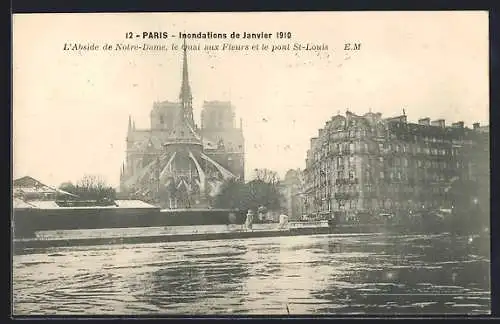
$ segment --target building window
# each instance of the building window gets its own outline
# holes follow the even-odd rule
[[[159,120],[160,124],[164,124],[164,120],[163,115],[160,115],[160,116]]]
[[[354,175],[354,171],[349,171],[349,178],[350,180],[354,179],[355,173]]]
[[[350,152],[354,152],[355,150],[355,144],[354,143],[350,143],[349,146],[349,148]]]
[[[384,173],[382,170],[380,173],[380,178],[383,179],[384,179]]]

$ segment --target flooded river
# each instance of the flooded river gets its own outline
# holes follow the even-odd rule
[[[14,256],[13,269],[13,308],[16,315],[70,315],[165,314],[205,315],[288,314],[490,314],[490,299],[489,246],[474,244],[474,238],[468,237],[453,240],[448,235],[422,236],[359,235],[324,235],[320,236],[308,236],[152,244],[54,248],[34,253]]]

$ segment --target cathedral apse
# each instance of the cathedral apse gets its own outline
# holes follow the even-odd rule
[[[224,182],[230,180],[244,180],[244,140],[241,120],[238,128],[236,125],[234,108],[230,101],[204,101],[201,114],[201,128],[196,124],[193,117],[193,98],[189,81],[187,51],[184,45],[181,88],[177,102],[164,101],[154,103],[150,115],[150,129],[136,129],[133,119],[129,117],[126,145],[126,160],[122,165],[120,177],[120,192],[129,198],[144,200],[162,207],[174,209],[187,208],[208,208]]]

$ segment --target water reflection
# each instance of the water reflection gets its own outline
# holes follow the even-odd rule
[[[450,239],[447,235],[425,236],[344,236],[323,236],[287,237],[227,241],[188,242],[100,247],[60,248],[48,250],[43,253],[14,256],[14,309],[16,314],[285,314],[288,308],[291,314],[347,314],[366,313],[370,314],[489,313],[490,297],[488,246],[473,246],[469,237]]]
[[[180,251],[169,246],[162,246],[157,254],[158,259],[170,259],[171,261],[160,266],[146,277],[130,286],[131,290],[138,302],[152,305],[159,309],[192,313],[204,313],[208,308],[214,313],[227,312],[232,306],[233,300],[239,300],[244,294],[242,282],[248,277],[248,271],[243,257],[248,249],[242,244],[233,244],[229,246],[225,243],[214,244],[208,249],[204,245],[196,244],[188,249]]]
[[[344,253],[355,253],[361,250],[367,254],[353,264],[361,265],[339,274],[330,275],[325,287],[312,293],[316,298],[342,305],[333,308],[328,304],[316,310],[322,313],[399,314],[418,313],[436,314],[449,313],[476,313],[489,312],[490,306],[489,285],[489,260],[470,255],[464,245],[451,246],[446,238],[436,237],[399,237],[385,237],[384,241],[368,242],[344,243]],[[342,254],[337,254],[336,259],[342,259]],[[354,262],[352,257],[345,262]]]

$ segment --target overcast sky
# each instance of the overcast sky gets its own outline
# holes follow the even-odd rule
[[[328,45],[328,51],[310,52],[189,51],[189,72],[194,101],[195,118],[198,123],[203,100],[230,100],[236,108],[237,119],[242,118],[246,145],[246,171],[264,167],[276,170],[282,175],[290,168],[304,168],[309,141],[332,115],[349,110],[355,113],[380,112],[386,117],[400,115],[404,107],[410,121],[427,116],[433,119],[444,118],[449,123],[462,120],[469,126],[477,121],[484,125],[489,122],[488,71],[488,17],[486,12],[339,12],[335,13],[214,13],[142,14],[37,14],[15,15],[13,21],[13,178],[30,175],[48,184],[57,185],[64,181],[77,181],[84,173],[102,175],[110,184],[119,185],[120,164],[124,161],[128,115],[132,115],[138,128],[148,128],[150,111],[154,101],[177,100],[181,79],[181,52],[63,52],[64,42],[126,44],[125,32],[164,31],[174,35],[180,32],[271,32],[292,32],[292,40],[188,40],[188,44],[215,44],[229,42],[234,44],[321,43]],[[343,50],[345,42],[361,42],[361,51],[347,52]],[[181,44],[178,38],[164,40],[148,40],[148,44]],[[143,44],[143,40],[135,39],[128,43]]]

